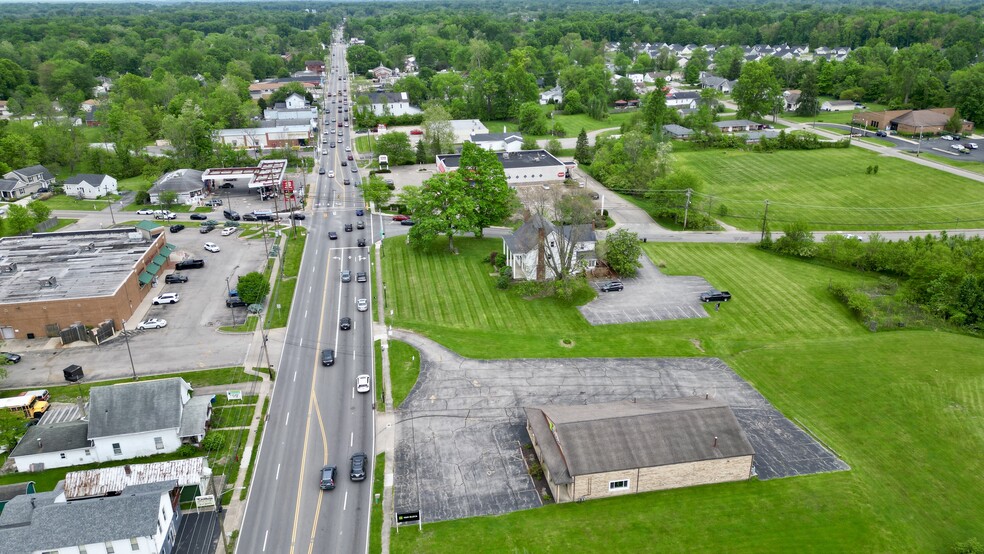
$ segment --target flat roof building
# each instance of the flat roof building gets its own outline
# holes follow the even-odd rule
[[[562,183],[569,175],[567,165],[545,150],[532,150],[513,152],[496,152],[497,157],[502,165],[509,185]],[[436,156],[438,171],[443,173],[457,170],[460,164],[461,154],[444,154]]]

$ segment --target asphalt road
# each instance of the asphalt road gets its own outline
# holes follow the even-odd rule
[[[313,195],[313,212],[281,359],[275,364],[278,374],[237,547],[242,553],[361,553],[367,550],[374,444],[374,423],[371,394],[357,394],[354,387],[357,374],[373,374],[372,327],[371,311],[358,312],[355,307],[356,298],[372,298],[370,283],[356,283],[355,272],[371,272],[367,247],[357,247],[357,238],[363,237],[370,241],[379,224],[364,216],[365,230],[355,229],[355,210],[364,205],[357,185],[361,174],[340,165],[346,154],[344,147],[351,145],[351,127],[343,127],[342,142],[318,157],[327,174],[318,176]],[[348,81],[339,81],[338,74],[345,74],[344,48],[335,47],[326,88],[334,94],[328,99],[326,114],[337,119],[338,90],[348,90]],[[371,457],[365,481],[354,482],[349,479],[349,457],[360,450]],[[324,465],[337,465],[336,488],[327,492],[319,489],[320,471]],[[335,349],[335,365],[328,367],[321,366],[321,350],[327,348]],[[352,330],[339,330],[339,317],[352,317]],[[352,270],[352,282],[341,283],[340,271]],[[344,223],[353,223],[353,232],[344,232]],[[340,184],[343,177],[351,178],[352,186]],[[328,239],[329,230],[338,234],[337,240]],[[327,178],[328,169],[335,171],[335,179]],[[335,132],[338,126],[324,127]]]

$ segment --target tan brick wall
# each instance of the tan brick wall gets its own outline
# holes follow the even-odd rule
[[[749,479],[751,472],[752,456],[704,461],[655,467],[575,476],[574,500],[581,498],[597,498],[715,483],[735,481]],[[629,481],[628,489],[609,492],[609,482],[625,479]]]

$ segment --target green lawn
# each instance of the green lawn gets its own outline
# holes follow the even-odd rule
[[[588,552],[721,551],[758,552],[943,552],[959,541],[984,536],[984,495],[980,494],[979,452],[984,451],[984,367],[980,355],[980,338],[928,331],[867,332],[827,292],[828,283],[864,280],[868,277],[767,254],[749,246],[710,244],[646,244],[645,249],[652,259],[665,262],[667,274],[704,275],[714,286],[731,290],[735,298],[705,319],[591,327],[582,324],[574,308],[549,300],[526,301],[494,288],[481,259],[498,241],[459,241],[460,255],[410,253],[397,240],[388,244],[387,275],[394,303],[394,325],[414,328],[470,357],[648,356],[711,355],[721,357],[787,415],[824,441],[852,467],[850,471],[760,482],[754,481],[691,488],[575,504],[556,505],[494,517],[475,518],[425,525],[422,536],[410,525],[391,535],[393,553],[474,551],[479,536],[483,552]],[[552,346],[562,336],[571,336],[577,343],[569,350]]]
[[[603,120],[596,120],[584,114],[566,115],[555,112],[554,119],[548,119],[548,125],[551,129],[556,122],[560,122],[565,131],[565,138],[577,137],[582,128],[587,132],[603,129],[619,128],[625,122],[629,121],[636,112],[625,112],[613,113]],[[487,127],[491,133],[501,133],[505,126],[506,132],[518,132],[518,123],[502,120],[481,121]],[[535,138],[551,138],[551,135],[536,135]]]
[[[172,374],[137,376],[142,380],[148,380],[178,377],[185,379],[192,387],[196,387],[247,382],[257,380],[255,376],[244,373],[242,366],[235,366]],[[52,402],[60,402],[73,403],[79,395],[88,397],[89,389],[94,386],[102,386],[120,383],[132,382],[132,379],[127,378],[106,381],[81,383],[61,386],[47,387],[50,393]],[[14,389],[10,390],[0,390],[0,397],[9,397],[18,395],[23,389]]]
[[[378,554],[382,552],[381,535],[382,526],[384,517],[382,503],[382,495],[384,487],[385,453],[376,454],[374,465],[373,474],[373,494],[371,511],[370,528],[368,551],[371,554]],[[380,501],[376,500],[377,494]]]
[[[282,278],[277,279],[267,310],[266,321],[266,328],[274,328],[285,327],[289,318],[290,310],[306,238],[306,229],[298,227],[296,238],[292,233],[286,232],[286,249],[283,253]]]
[[[675,168],[690,170],[699,175],[705,183],[704,195],[696,196],[695,207],[717,214],[721,204],[727,205],[729,216],[723,220],[742,229],[760,229],[766,199],[770,201],[768,215],[773,229],[780,230],[783,222],[801,220],[815,229],[898,229],[977,228],[981,226],[984,190],[979,183],[941,171],[859,148],[764,153],[729,150],[680,151],[674,152]],[[878,174],[866,175],[867,166],[879,166]]]
[[[401,341],[388,340],[390,371],[390,379],[394,406],[398,408],[416,383],[420,369],[420,360],[419,351],[410,345]]]
[[[152,186],[152,182],[142,175],[120,180],[118,182],[118,190],[123,191],[123,190],[137,192],[147,190]]]
[[[118,202],[120,197],[117,195],[110,195],[106,197],[94,200],[81,200],[76,197],[72,197],[60,194],[43,201],[47,206],[53,210],[101,211],[105,209],[113,202]],[[119,207],[117,203],[112,209],[119,211]]]
[[[921,156],[943,164],[959,168],[979,174],[984,174],[984,163],[955,159],[950,156],[945,156],[930,152],[923,151],[920,155]]]
[[[255,404],[241,404],[237,405],[214,409],[211,424],[212,429],[249,426],[253,415],[255,411]]]
[[[854,113],[859,112],[870,112],[883,111],[888,108],[884,105],[869,103],[865,103],[866,108],[863,110],[836,112],[820,112],[815,116],[799,116],[792,112],[787,112],[779,117],[786,120],[801,123],[812,123],[815,121],[818,123],[833,123],[850,124]],[[833,99],[825,97],[818,100],[821,104],[825,101]]]

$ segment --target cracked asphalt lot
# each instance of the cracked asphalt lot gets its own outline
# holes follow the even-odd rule
[[[425,522],[504,513],[541,506],[540,495],[529,478],[520,451],[528,440],[522,406],[549,404],[577,404],[708,395],[728,401],[756,452],[754,467],[760,480],[850,469],[845,463],[776,410],[771,404],[718,358],[537,359],[477,360],[460,357],[428,339],[395,329],[390,338],[410,343],[421,351],[421,369],[419,381],[397,412],[395,480],[395,507],[397,512],[420,511]]]

